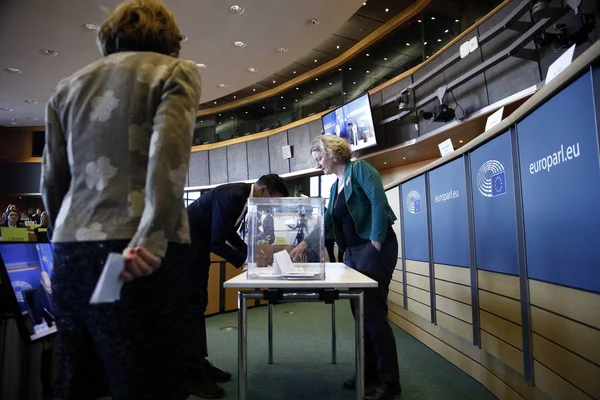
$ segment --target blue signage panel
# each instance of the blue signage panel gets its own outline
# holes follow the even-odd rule
[[[402,216],[404,225],[404,245],[403,254],[406,259],[420,261],[429,262],[429,248],[426,199],[425,176],[422,175],[406,182],[401,185],[401,193],[403,204]]]
[[[600,292],[600,175],[598,139],[595,121],[594,99],[591,76],[589,72],[562,91],[517,125],[522,186],[528,274],[530,278],[582,289]]]
[[[517,229],[512,160],[512,147],[510,133],[506,132],[470,153],[471,167],[471,182],[473,189],[474,223],[477,269],[515,275],[519,275],[518,264]]]
[[[469,234],[468,227],[466,181],[464,159],[460,158],[429,172],[431,215],[433,250],[433,261],[437,263],[467,267],[469,266]]]

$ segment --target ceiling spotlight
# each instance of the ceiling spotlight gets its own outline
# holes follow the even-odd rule
[[[335,47],[338,49],[341,47],[338,45]]]
[[[332,85],[331,81],[330,83],[329,81],[329,85]]]
[[[219,88],[226,88],[227,86],[226,84],[222,83],[221,83],[217,85]]]
[[[441,39],[436,40],[439,42],[440,42],[443,40]]]
[[[351,71],[352,71],[352,67],[349,67],[348,70]]]
[[[298,86],[297,88],[296,86],[296,90],[299,90]]]
[[[297,98],[295,101],[296,102],[298,102]]]
[[[429,59],[431,57],[428,55],[427,54],[426,59]]]
[[[258,69],[253,67],[252,67],[248,68],[249,73],[250,72],[254,72],[253,73],[258,71]]]
[[[369,71],[368,69],[366,72],[367,74],[371,72]]]
[[[277,47],[277,52],[284,53],[288,52],[288,49],[284,47],[279,47],[278,49]]]
[[[366,6],[367,3],[365,2],[363,2],[363,6]]]
[[[385,57],[382,59],[385,61],[389,60]]]
[[[237,5],[233,5],[229,7],[230,11],[231,12],[235,14],[241,14],[246,10],[241,6]]]
[[[318,81],[320,79],[316,78],[315,77],[315,81]]]
[[[459,143],[463,143],[463,140],[459,140]]]
[[[233,98],[236,99],[238,97],[234,95]]]
[[[310,94],[313,94],[312,90],[311,92],[310,90]]]
[[[455,21],[456,23],[460,22],[457,18]]]
[[[316,63],[319,61],[316,59],[313,61]]]
[[[196,63],[196,66],[200,68],[207,68],[207,66],[205,64],[201,63]]]
[[[284,105],[283,109],[285,110],[286,108]]]
[[[281,99],[285,98],[283,97],[285,96],[281,96]]]
[[[422,44],[427,45],[429,43],[426,41]]]
[[[25,100],[24,102],[31,104],[37,104],[38,102],[34,100]]]
[[[179,35],[181,36],[181,40],[179,41],[186,42],[188,39],[189,38],[185,35]]]
[[[446,28],[445,33],[448,33],[450,31],[447,29]]]
[[[254,87],[253,89],[252,89],[254,93],[256,90]]]
[[[353,84],[356,84],[356,82],[353,82]]]
[[[384,165],[387,165],[387,162],[384,161]]]
[[[4,107],[0,107],[0,110],[5,111],[13,112],[12,111],[14,110],[9,108]]]
[[[308,23],[312,25],[317,25],[319,22],[319,20],[315,18],[311,18],[307,20]]]
[[[296,71],[293,71],[293,74],[296,74]]]
[[[403,157],[403,160],[407,159],[405,158],[407,157]]]
[[[85,28],[89,30],[96,31],[100,28],[98,26],[94,24],[88,23],[89,24],[85,24]]]
[[[387,8],[386,7],[385,12],[389,12],[389,9]]]
[[[264,106],[261,107],[264,109],[266,109],[266,107]]]
[[[369,57],[371,55],[368,53],[366,53],[366,57]]]
[[[24,72],[21,70],[16,68],[8,67],[10,68],[6,68],[6,71],[17,74],[21,74]]]
[[[432,15],[431,20],[435,20],[435,16],[434,18]]]
[[[416,22],[421,23],[422,22],[421,19],[417,19],[419,20]]]
[[[410,43],[406,43],[406,46],[410,46]]]
[[[246,43],[242,41],[236,41],[232,44],[235,44],[233,45],[239,48],[242,48],[246,46]]]
[[[341,72],[342,70],[342,68],[340,68],[337,70]]]
[[[217,101],[214,101],[215,106],[217,103]]]
[[[41,49],[40,52],[45,55],[53,56],[57,56],[59,54],[55,51],[50,49]]]

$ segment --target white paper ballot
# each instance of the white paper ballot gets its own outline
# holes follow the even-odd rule
[[[111,303],[121,298],[120,297],[121,288],[124,282],[120,277],[121,272],[125,269],[125,260],[122,254],[114,253],[109,253],[100,277],[97,283],[93,293],[90,299],[90,304]]]
[[[274,260],[273,264],[275,269],[276,274],[284,275],[288,273],[293,272],[295,268],[288,252],[284,250],[278,252],[273,254]]]

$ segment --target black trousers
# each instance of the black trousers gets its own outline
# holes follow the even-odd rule
[[[151,275],[123,285],[120,300],[110,304],[90,305],[89,301],[108,254],[112,252],[122,253],[129,241],[112,241],[68,243],[56,243],[52,283],[55,314],[58,331],[58,348],[56,364],[55,399],[68,400],[91,400],[107,394],[107,386],[113,400],[165,399],[182,400],[188,396],[184,385],[185,356],[183,314],[186,298],[180,294],[186,280],[184,264],[188,256],[189,245],[169,244],[168,250],[161,267]]]
[[[399,370],[396,344],[394,335],[388,320],[387,298],[392,274],[396,264],[398,253],[398,243],[394,231],[390,228],[379,252],[369,241],[362,245],[348,247],[345,258],[345,264],[372,278],[378,282],[378,288],[366,289],[364,293],[364,312],[365,330],[364,334],[365,378],[372,380],[378,379],[383,382],[397,382],[399,378]],[[352,312],[356,319],[356,303],[353,299],[351,303]]]
[[[208,356],[205,313],[208,302],[208,284],[210,264],[210,250],[204,246],[193,243],[190,257],[187,264],[187,275],[189,279],[187,284],[188,296],[185,319],[186,323],[187,339],[187,365],[189,378],[192,379],[203,370],[203,360]]]

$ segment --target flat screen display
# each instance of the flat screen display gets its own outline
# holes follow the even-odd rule
[[[12,308],[20,328],[24,336],[31,341],[35,341],[52,334],[56,333],[52,296],[51,279],[53,271],[53,248],[51,243],[2,243],[0,247],[0,262],[2,286],[9,299],[13,304]]]
[[[351,147],[352,151],[360,150],[377,144],[368,93],[365,94],[323,116],[322,121],[324,134],[331,135],[336,135],[347,140]]]

